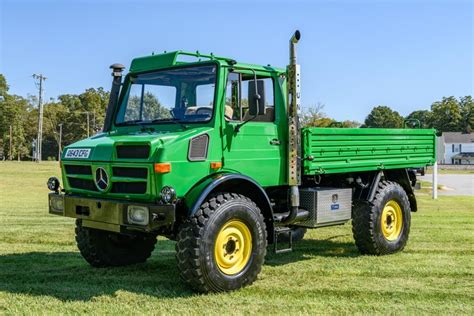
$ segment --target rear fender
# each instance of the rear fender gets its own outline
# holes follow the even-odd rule
[[[408,173],[407,169],[394,169],[390,170],[384,170],[384,176],[386,180],[392,181],[400,184],[407,194],[410,203],[411,211],[416,213],[417,209],[417,203],[412,184],[413,182]]]

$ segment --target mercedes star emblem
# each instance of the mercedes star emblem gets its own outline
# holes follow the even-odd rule
[[[107,173],[105,169],[101,167],[100,167],[96,169],[95,176],[95,183],[97,187],[100,191],[106,191],[109,185],[109,178]]]

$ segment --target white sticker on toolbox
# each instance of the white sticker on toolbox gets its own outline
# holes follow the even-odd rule
[[[65,158],[78,159],[89,158],[90,153],[91,149],[89,148],[83,148],[79,149],[67,149],[66,153],[65,154]]]

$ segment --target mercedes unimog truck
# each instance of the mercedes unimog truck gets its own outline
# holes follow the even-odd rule
[[[411,213],[418,210],[413,188],[417,178],[410,170],[433,164],[435,160],[435,131],[431,129],[314,128],[300,126],[298,112],[300,105],[300,67],[297,63],[296,46],[301,36],[297,30],[290,39],[290,62],[286,69],[242,63],[235,59],[182,51],[168,52],[133,59],[127,74],[123,77],[124,65],[111,65],[113,80],[103,132],[65,147],[61,160],[62,184],[55,178],[49,178],[49,214],[76,218],[76,241],[81,254],[88,263],[95,267],[121,266],[145,262],[153,252],[158,235],[176,241],[176,261],[182,279],[199,292],[213,292],[235,290],[254,282],[262,268],[268,245],[277,252],[290,251],[293,242],[302,238],[306,229],[340,225],[351,221],[355,243],[361,254],[384,255],[402,251],[409,237]]]

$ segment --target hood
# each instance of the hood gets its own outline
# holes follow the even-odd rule
[[[180,143],[202,133],[209,131],[211,127],[198,127],[184,130],[166,131],[126,131],[128,132],[113,131],[106,133],[101,133],[77,142],[65,147],[62,156],[62,160],[67,161],[116,161],[133,160],[148,161],[152,162],[157,161],[159,151],[176,143]]]

